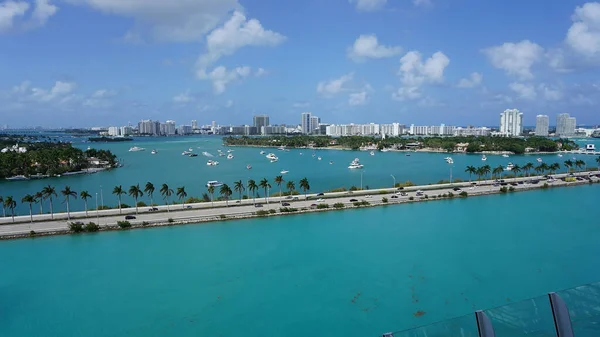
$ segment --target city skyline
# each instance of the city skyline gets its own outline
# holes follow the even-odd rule
[[[545,9],[544,16],[538,19],[543,0],[491,3],[469,0],[458,3],[447,0],[427,0],[395,2],[384,0],[343,0],[324,2],[237,1],[179,0],[158,3],[131,0],[111,1],[0,0],[0,43],[3,52],[0,58],[0,122],[16,128],[31,125],[89,127],[111,121],[120,125],[139,120],[219,120],[221,124],[240,124],[257,114],[267,114],[284,124],[296,123],[299,112],[310,111],[324,120],[349,123],[412,121],[416,124],[436,124],[445,120],[458,125],[497,125],[498,112],[510,106],[524,113],[523,125],[535,125],[537,115],[576,114],[579,124],[599,124],[597,108],[600,98],[600,28],[600,2],[584,1],[557,2]],[[505,17],[511,17],[511,27],[507,30]],[[312,24],[304,24],[308,16]]]

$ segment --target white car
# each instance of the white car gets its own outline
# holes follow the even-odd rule
[[[316,202],[322,202],[326,201],[322,198],[320,198],[316,200],[318,201]]]
[[[366,195],[365,198],[368,198],[366,199],[373,197],[370,195]]]
[[[416,193],[417,196],[423,195],[425,193],[421,190],[417,190]]]

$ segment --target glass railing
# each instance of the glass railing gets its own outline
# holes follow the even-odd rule
[[[587,285],[555,292],[559,299],[552,295],[553,309],[549,295],[540,296],[526,300],[482,311],[488,323],[480,321],[478,326],[477,318],[475,313],[407,330],[384,334],[383,336],[405,337],[479,337],[479,328],[484,326],[491,327],[496,337],[518,337],[522,336],[535,337],[557,337],[557,328],[562,331],[569,331],[569,335],[580,337],[600,336],[600,282]],[[560,318],[566,316],[566,322]],[[565,306],[561,306],[561,300]]]

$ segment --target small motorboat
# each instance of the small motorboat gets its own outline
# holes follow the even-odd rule
[[[233,159],[234,157],[230,152],[227,156],[227,159]]]
[[[260,151],[260,154],[263,155],[265,154],[265,151]]]
[[[335,162],[331,161],[330,160],[329,164],[333,164]]]
[[[208,166],[215,166],[219,164],[219,162],[218,161],[208,160],[207,163]]]
[[[157,152],[157,150],[153,149],[151,152],[151,154],[156,154]]]
[[[246,167],[248,170],[252,169],[252,166],[251,165],[247,165]]]
[[[537,158],[537,160],[536,158],[537,162],[542,163],[543,162],[542,158]]]
[[[510,156],[507,154],[503,154],[502,157],[507,158]]]
[[[286,170],[282,170],[281,172],[280,170],[280,174],[286,174],[290,171]]]
[[[316,158],[319,160],[319,161],[323,159],[319,156],[319,157]]]
[[[481,159],[482,161],[486,161],[487,159],[488,158],[484,155],[482,155]]]
[[[182,155],[187,156],[188,156],[192,153],[188,151],[184,151],[183,153],[182,151]]]
[[[197,157],[198,155],[199,154],[191,153],[187,156],[192,157]]]
[[[370,155],[373,156],[375,155],[374,151],[370,151]]]

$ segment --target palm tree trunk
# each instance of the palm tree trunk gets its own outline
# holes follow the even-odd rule
[[[169,213],[170,211],[169,202],[169,198],[167,197],[166,201],[167,199],[167,207]]]
[[[280,203],[281,203],[283,199],[282,196],[282,188],[280,184],[280,196],[279,194],[280,199]]]
[[[12,219],[13,224],[14,222],[14,208],[12,208],[11,211]]]
[[[88,217],[88,211],[87,198],[84,202],[85,204],[85,209],[86,217]]]
[[[43,214],[43,201],[40,201],[40,215]]]
[[[33,222],[32,211],[32,205],[30,202],[29,206],[30,212],[30,222]]]
[[[68,220],[70,220],[70,216],[69,203],[69,198],[68,195],[66,199],[67,203],[67,214]]]
[[[136,206],[136,216],[138,213],[138,205],[137,198],[135,198]]]
[[[53,202],[51,197],[49,200],[50,204],[51,214],[51,219],[53,219]]]
[[[121,202],[121,198],[120,194],[118,198],[119,206],[119,214],[122,214],[122,210],[121,205],[122,204]]]
[[[185,209],[185,201],[186,200],[182,199],[182,209]]]

